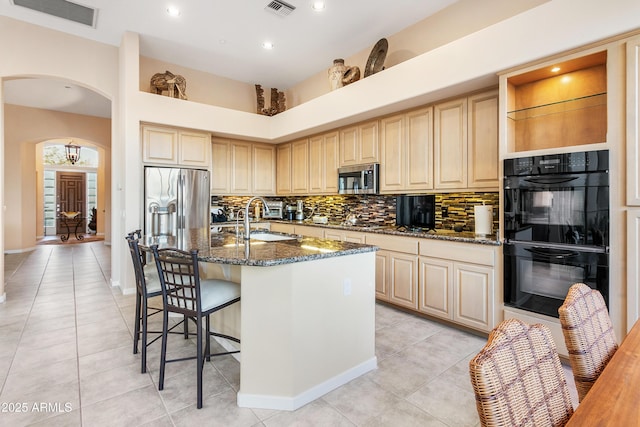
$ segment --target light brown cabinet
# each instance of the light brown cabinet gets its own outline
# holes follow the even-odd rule
[[[277,145],[276,176],[277,176],[276,183],[277,195],[286,195],[291,193],[291,143]]]
[[[432,135],[433,111],[432,107],[428,107],[380,119],[380,189],[381,193],[395,193],[405,191],[428,190],[433,188],[433,177],[432,158],[433,142]]]
[[[151,125],[141,125],[142,137],[143,162],[151,164],[209,168],[211,151],[210,140],[210,135],[209,133]]]
[[[468,142],[467,146],[468,158],[467,187],[471,189],[480,188],[498,188],[500,179],[499,173],[498,116],[498,91],[485,92],[468,97]]]
[[[499,188],[498,114],[498,91],[491,91],[434,105],[434,188],[440,190],[495,189]]]
[[[309,168],[309,194],[337,194],[338,190],[338,186],[337,173],[339,161],[339,139],[338,132],[330,132],[330,133],[314,136],[309,139],[309,158],[308,162]]]
[[[275,195],[276,176],[275,172],[276,150],[274,146],[243,141],[231,140],[220,138],[211,138],[212,159],[211,164],[212,173],[211,192],[216,195]]]
[[[462,98],[435,105],[434,110],[434,155],[435,189],[459,189],[467,187],[467,98]]]
[[[251,186],[252,182],[252,150],[251,143],[247,142],[242,142],[232,141],[230,144],[231,166],[231,178],[230,193],[239,195],[244,194],[251,194],[252,190]]]
[[[230,160],[230,140],[213,137],[211,142],[212,148],[211,175],[211,194],[217,195],[220,194],[229,194],[230,190],[230,172],[229,168]]]
[[[308,139],[303,139],[291,143],[291,192],[294,194],[304,194],[308,193],[308,174],[309,143]]]
[[[340,166],[371,163],[379,162],[378,145],[378,121],[376,120],[344,128],[340,130]]]
[[[252,171],[253,181],[252,190],[254,194],[263,195],[274,195],[276,186],[276,174],[275,170],[276,158],[276,151],[274,145],[253,144],[253,164]]]
[[[366,235],[366,243],[377,246],[381,249],[376,252],[376,292],[377,298],[405,307],[417,310],[418,306],[418,239],[393,236],[388,236],[370,233]]]
[[[468,251],[468,245],[463,243],[445,242],[423,239],[420,243],[419,272],[419,297],[418,310],[422,312],[480,330],[489,332],[496,324],[495,306],[495,266],[498,255],[495,247],[474,246],[474,251]]]

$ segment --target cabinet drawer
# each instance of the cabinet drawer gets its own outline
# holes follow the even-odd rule
[[[382,249],[392,251],[413,254],[418,254],[418,239],[414,238],[394,236],[387,236],[375,234],[367,234],[366,239],[366,244],[378,246]]]
[[[467,243],[452,242],[446,241],[440,241],[433,239],[420,239],[420,245],[419,252],[421,256],[425,256],[450,260],[455,261],[459,261],[490,266],[494,266],[496,261],[496,252],[495,248],[486,246]]]

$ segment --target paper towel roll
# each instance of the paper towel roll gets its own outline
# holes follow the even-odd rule
[[[493,216],[493,207],[490,205],[480,205],[474,206],[475,228],[475,234],[487,236],[492,234]]]

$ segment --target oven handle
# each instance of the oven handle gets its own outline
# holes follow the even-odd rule
[[[524,181],[535,184],[557,184],[571,182],[580,178],[575,176],[571,176],[569,177],[552,177],[530,178],[525,178]]]
[[[551,254],[545,250],[550,248],[538,247],[534,247],[529,248],[525,248],[525,250],[535,255],[545,257],[549,259],[566,259],[574,257],[579,255],[579,252],[573,251],[569,251],[565,253],[559,253]]]
[[[517,246],[529,250],[528,248],[543,249],[541,250],[548,249],[565,250],[569,252],[582,252],[605,253],[609,253],[609,246],[599,246],[579,245],[552,243],[542,243],[538,241],[536,242],[517,240],[506,240],[504,243],[505,246]]]

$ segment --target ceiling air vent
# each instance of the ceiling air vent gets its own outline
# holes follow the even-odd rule
[[[71,21],[89,26],[95,28],[97,13],[97,9],[92,8],[65,0],[12,0],[13,4]]]
[[[285,2],[278,0],[274,0],[269,3],[264,9],[275,14],[283,17],[288,15],[295,10],[295,6],[293,6]]]

